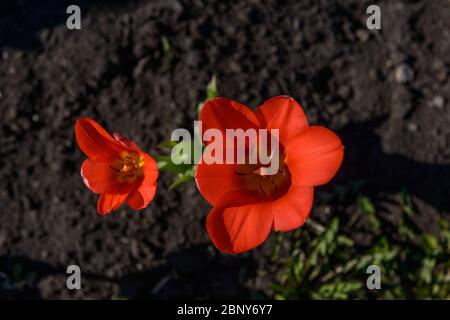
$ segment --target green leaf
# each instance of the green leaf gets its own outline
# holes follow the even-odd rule
[[[358,204],[363,212],[367,214],[375,214],[376,211],[373,202],[367,197],[362,195],[358,197]]]
[[[162,149],[170,150],[178,144],[178,142],[176,141],[170,140],[166,140],[156,146],[157,148]]]
[[[169,55],[171,51],[171,46],[169,41],[167,37],[166,36],[162,36],[161,38],[161,42],[163,50],[164,55]]]
[[[173,189],[180,185],[189,181],[192,179],[193,179],[195,170],[194,171],[194,167],[192,170],[189,170],[179,176],[169,187],[169,189]]]
[[[206,90],[206,100],[212,99],[218,96],[218,92],[217,81],[216,76],[213,76],[210,81],[207,85]],[[203,101],[197,105],[197,114],[200,114],[202,107],[203,109],[204,103],[207,101]]]
[[[348,299],[350,293],[358,290],[362,287],[361,282],[352,281],[346,282],[342,282],[338,281],[333,283],[327,283],[323,285],[319,288],[319,294],[321,298],[328,299]]]
[[[422,262],[422,267],[421,267],[419,275],[421,280],[422,280],[427,284],[431,284],[433,281],[433,271],[435,267],[436,263],[436,260],[431,258],[425,258]]]
[[[213,76],[209,83],[208,82],[207,89],[207,99],[212,99],[216,97],[217,97],[218,93],[217,83],[216,76]]]
[[[197,110],[197,114],[200,115],[200,113],[204,105],[204,102],[202,102],[198,104],[196,110]]]
[[[281,248],[281,244],[283,239],[284,233],[280,232],[278,233],[277,233],[275,238],[275,242],[272,249],[271,260],[273,262],[277,261],[279,259]]]
[[[403,188],[402,193],[402,200],[403,210],[409,217],[413,215],[414,211],[413,209],[413,205],[411,196],[407,190],[405,189],[407,188]]]
[[[350,247],[354,246],[354,241],[350,238],[346,236],[342,235],[339,235],[337,238],[337,243],[342,246]]]
[[[363,195],[359,195],[357,199],[357,202],[360,209],[366,216],[368,221],[370,225],[374,231],[378,231],[380,229],[381,225],[381,224],[379,220],[376,215],[376,210],[375,206],[369,197]]]
[[[421,243],[422,247],[426,253],[431,254],[435,254],[439,252],[440,250],[439,242],[437,238],[430,234],[425,234],[422,236]]]
[[[441,230],[448,231],[446,230],[450,231],[450,225],[448,221],[442,218],[440,219],[439,219],[438,223],[441,229]]]
[[[166,36],[162,36],[161,38],[161,42],[163,53],[163,69],[166,69],[170,67],[172,63],[173,57],[173,51],[170,42]]]
[[[301,278],[303,274],[303,272],[305,268],[305,254],[304,256],[303,252],[299,251],[296,256],[296,257],[293,261],[293,266],[292,268],[293,274],[296,280],[299,281]]]
[[[157,163],[158,169],[164,171],[179,174],[184,174],[184,173],[192,168],[192,165],[186,164],[182,164],[178,165],[173,163],[171,157],[172,156],[154,156],[155,161],[157,161]]]

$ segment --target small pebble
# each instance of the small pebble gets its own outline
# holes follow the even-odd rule
[[[35,180],[32,180],[31,185],[33,189],[37,189],[41,186],[40,185],[39,181]]]
[[[436,72],[436,77],[439,81],[444,82],[446,81],[447,77],[447,71],[445,69],[441,69]]]
[[[335,114],[339,112],[339,111],[343,109],[343,107],[342,103],[335,103],[331,104],[328,104],[326,107],[330,114]]]
[[[292,26],[294,30],[296,30],[300,29],[301,23],[301,22],[299,18],[295,18],[293,21]]]
[[[139,75],[141,75],[144,70],[146,65],[149,63],[149,59],[147,58],[142,58],[144,59],[140,59],[136,65],[133,71],[133,75],[136,79]]]
[[[368,74],[371,79],[374,80],[378,79],[379,77],[379,72],[375,69],[372,68],[370,69]]]
[[[406,64],[402,64],[398,66],[397,66],[395,70],[395,80],[399,83],[403,84],[413,80],[414,76],[414,72],[411,67]]]
[[[66,139],[64,143],[65,146],[67,147],[71,147],[72,145],[72,140]]]
[[[343,85],[344,86],[339,87],[338,90],[338,95],[344,99],[350,98],[349,97],[351,93],[351,87]]]
[[[441,61],[438,60],[434,61],[431,67],[432,72],[435,74],[436,79],[442,82],[445,82],[447,78],[447,68],[445,64]]]
[[[418,129],[418,125],[415,123],[412,122],[408,123],[408,129],[411,131],[416,132]]]
[[[385,63],[386,68],[391,68],[394,64],[394,63],[391,59],[387,59]]]
[[[435,96],[434,96],[432,100],[432,106],[433,106],[439,109],[443,109],[445,104],[445,98],[439,95]]]
[[[358,38],[361,42],[367,42],[369,38],[370,34],[367,31],[363,29],[360,29],[356,31],[356,34]]]

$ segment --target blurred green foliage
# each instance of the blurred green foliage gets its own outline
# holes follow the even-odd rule
[[[215,77],[214,75],[208,84],[206,90],[206,100],[198,104],[197,108],[197,112],[199,116],[201,111],[201,110],[207,100],[212,99],[218,96],[218,91],[216,75]]]
[[[163,70],[168,70],[172,66],[173,56],[173,52],[171,44],[167,36],[162,36],[161,39],[161,44],[162,48],[163,58],[162,66]]]
[[[375,238],[371,247],[359,246],[357,241],[343,231],[340,225],[340,219],[336,216],[324,227],[308,219],[307,225],[297,230],[291,252],[280,275],[279,280],[273,287],[276,299],[450,299],[450,231],[448,222],[444,220],[440,221],[440,233],[438,237],[428,234],[420,234],[412,224],[411,217],[415,214],[411,196],[404,190],[401,195],[403,200],[399,203],[401,215],[397,232],[379,232],[384,227],[377,215],[377,210],[371,199],[360,192],[360,186],[337,186],[337,197],[341,200],[352,198],[359,210],[365,214]],[[381,272],[381,289],[369,290],[365,283],[371,274],[366,272],[369,265],[377,265]],[[280,247],[280,240],[276,240],[273,248]],[[280,249],[275,249],[278,255]]]

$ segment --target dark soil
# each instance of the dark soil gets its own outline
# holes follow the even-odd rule
[[[393,222],[399,209],[389,205],[406,188],[420,210],[414,219],[420,230],[435,233],[439,216],[449,219],[450,205],[450,4],[447,0],[417,1],[378,1],[382,11],[382,31],[371,31],[366,28],[366,9],[373,1],[296,0],[292,1],[202,1],[198,0],[124,1],[64,1],[2,0],[0,4],[0,252],[0,284],[8,279],[16,285],[0,291],[0,297],[33,298],[238,298],[270,296],[272,283],[280,268],[280,262],[269,261],[274,236],[261,247],[240,256],[223,255],[213,247],[203,227],[209,206],[198,193],[193,182],[168,192],[173,176],[162,173],[156,200],[145,210],[136,213],[125,207],[105,218],[96,213],[96,196],[85,188],[79,173],[84,157],[73,138],[76,117],[87,116],[96,119],[111,132],[119,132],[131,138],[150,153],[178,127],[192,128],[197,105],[205,96],[205,87],[213,74],[218,77],[220,94],[255,107],[271,96],[288,93],[303,104],[311,123],[325,125],[338,132],[347,148],[344,165],[332,183],[347,183],[362,179],[367,181],[367,191]],[[82,10],[82,30],[69,31],[65,25],[67,5],[79,2]],[[75,263],[82,268],[82,291],[67,291],[65,268]],[[318,189],[317,205],[310,217],[325,222],[329,217],[330,208],[319,203],[322,196],[332,189],[328,186]],[[370,237],[355,229],[352,236],[370,246]],[[170,42],[170,52],[164,52],[162,42],[164,36]]]

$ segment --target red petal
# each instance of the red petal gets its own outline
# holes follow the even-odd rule
[[[274,216],[273,212],[273,208],[271,203],[266,202],[236,207],[221,208],[213,209],[207,220],[207,230],[213,242],[219,250],[231,253],[240,253],[255,248],[264,242],[268,237],[273,221]]]
[[[129,193],[134,186],[134,184],[126,183],[121,183],[117,180],[115,172],[107,165],[102,163],[98,163],[88,159],[83,162],[81,169],[81,174],[84,182],[87,187],[91,190],[96,193],[119,194]]]
[[[124,194],[101,194],[98,200],[97,206],[97,210],[99,214],[104,215],[106,215],[117,209],[124,203],[128,196],[127,192]]]
[[[314,196],[313,187],[302,187],[292,186],[285,195],[277,200],[273,203],[274,211],[274,230],[279,231],[289,231],[298,228],[303,225],[311,210]]]
[[[195,178],[199,191],[208,202],[209,203],[214,206],[236,206],[259,202],[263,199],[254,192],[248,190],[245,179],[244,177],[235,173],[236,169],[236,165],[224,164],[207,164],[203,162],[196,166]]]
[[[320,185],[326,183],[335,175],[341,164],[343,159],[343,147],[341,141],[337,135],[331,131],[325,128],[316,126],[312,126],[307,128],[290,140],[286,148],[286,162],[293,179],[294,185],[313,186]]]
[[[260,106],[255,112],[256,115],[262,127],[269,129],[279,129],[280,137],[279,135],[280,142],[285,146],[291,138],[301,131],[308,127],[308,121],[302,108],[292,97],[286,96],[277,96],[270,99]]]
[[[144,185],[151,186],[155,184],[157,180],[159,173],[156,161],[148,154],[144,152],[139,153],[144,159],[144,168],[143,166],[144,178],[142,184]]]
[[[253,111],[246,106],[232,100],[224,98],[213,98],[215,99],[208,100],[203,107],[200,114],[200,119],[202,122],[202,131],[204,132],[211,128],[219,129],[222,133],[224,139],[225,139],[226,129],[243,129],[244,131],[250,128],[259,129],[259,123]],[[208,145],[208,142],[204,143]]]
[[[141,185],[139,188],[132,191],[127,199],[127,203],[132,209],[136,210],[140,210],[148,206],[153,199],[156,193],[157,186],[156,185],[150,186],[145,185]]]
[[[119,142],[125,147],[132,150],[139,152],[141,152],[141,149],[132,141],[123,136],[118,133],[113,133],[113,136],[115,140]]]
[[[154,198],[156,191],[157,187],[156,183],[158,175],[157,165],[154,159],[149,155],[147,153],[141,152],[141,156],[143,156],[145,160],[144,168],[144,177],[139,187],[134,190],[130,194],[127,200],[128,205],[135,210],[139,210],[147,207]]]
[[[208,234],[216,248],[223,252],[228,253],[234,253],[232,244],[231,243],[229,234],[227,232],[223,219],[223,209],[213,208],[208,215],[206,221],[206,226]]]
[[[87,118],[79,118],[76,123],[75,130],[77,142],[81,150],[85,153],[87,157],[97,162],[109,163],[116,158],[119,153],[125,149],[122,145],[113,139],[98,123],[91,119]]]

